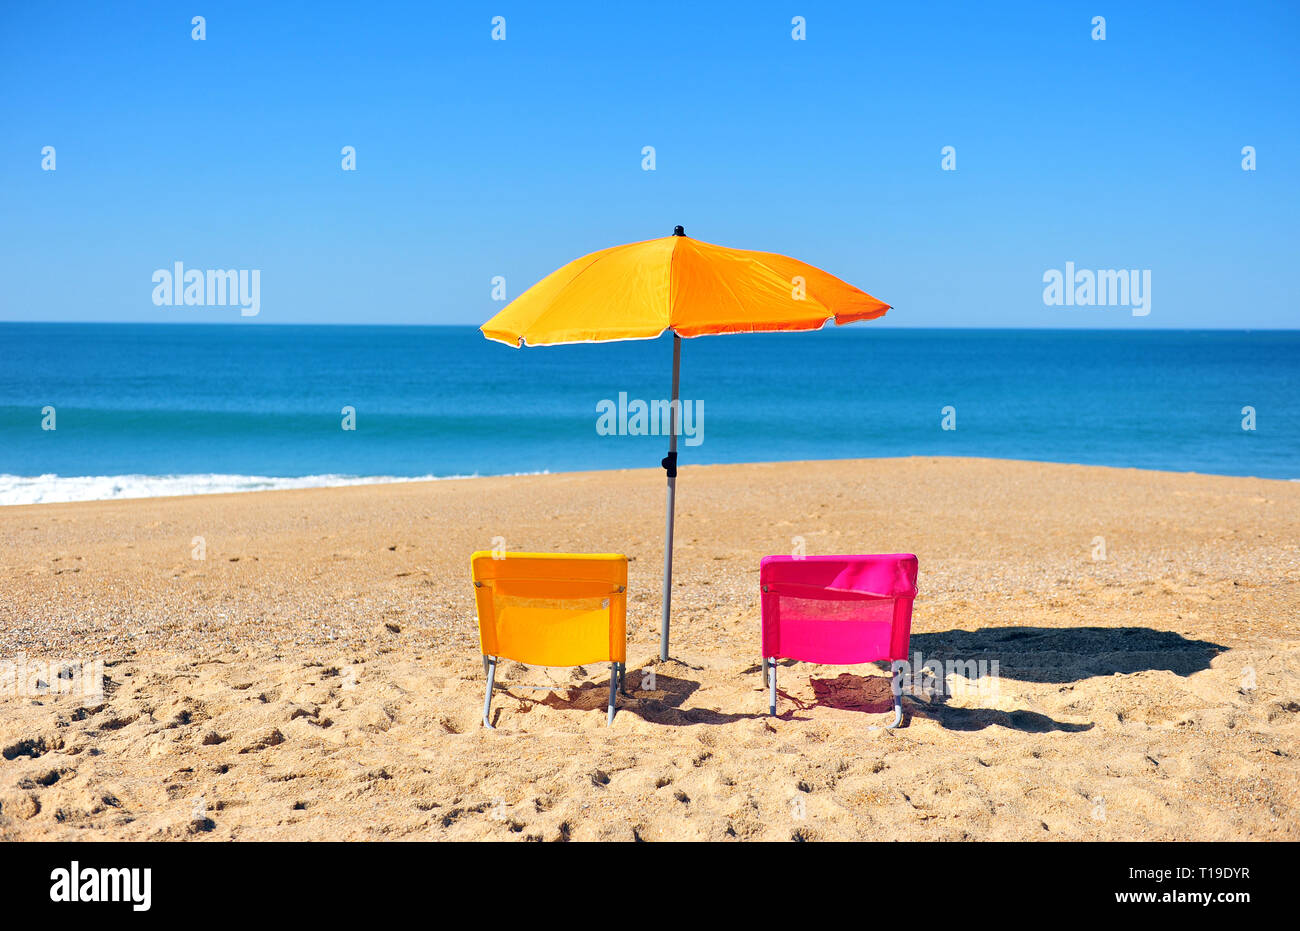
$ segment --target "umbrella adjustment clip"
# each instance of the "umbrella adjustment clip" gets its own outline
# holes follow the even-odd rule
[[[665,458],[661,459],[661,467],[666,471],[668,479],[677,477],[677,451],[670,451]]]

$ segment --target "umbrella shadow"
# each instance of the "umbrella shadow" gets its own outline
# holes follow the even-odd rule
[[[913,716],[932,720],[949,731],[977,731],[996,726],[1025,733],[1047,733],[1055,731],[1070,733],[1084,732],[1093,729],[1094,723],[1075,723],[1059,721],[1047,715],[1022,709],[1010,711],[982,708],[953,707],[949,705],[947,696],[935,695],[925,702],[904,697],[905,718]]]
[[[1045,628],[1020,626],[912,634],[909,659],[914,682],[939,683],[918,668],[937,664],[945,674],[957,674],[979,690],[982,680],[1005,678],[1034,683],[1068,683],[1117,674],[1163,669],[1184,677],[1208,668],[1213,659],[1228,648],[1210,641],[1189,639],[1173,632],[1141,627],[1101,628]],[[1037,712],[953,706],[943,687],[932,693],[928,687],[921,690],[924,697],[904,693],[904,720],[919,715],[954,731],[975,731],[997,726],[1028,733],[1089,731],[1094,725],[1065,722]],[[797,707],[810,708],[819,705],[854,711],[885,711],[892,707],[888,679],[844,674],[833,680],[810,679],[816,699],[812,704],[792,699]],[[884,662],[875,665],[888,674],[892,664]]]
[[[1188,639],[1177,633],[1141,627],[1115,627],[1050,628],[1018,626],[912,634],[909,661],[919,652],[922,664],[933,660],[973,681],[990,675],[1035,683],[1069,683],[1100,676],[1147,671],[1168,671],[1184,677],[1209,668],[1212,660],[1228,648],[1209,641]]]
[[[1067,683],[1122,673],[1163,669],[1184,677],[1208,668],[1212,660],[1228,648],[1210,641],[1189,639],[1173,632],[1139,627],[1046,628],[1018,626],[912,634],[910,659],[938,663],[978,686],[981,679],[999,677],[1037,683]],[[686,677],[655,674],[655,689],[641,688],[647,670],[629,670],[624,689],[618,696],[618,714],[632,713],[651,723],[668,726],[715,725],[769,717],[764,713],[723,713],[704,708],[684,708],[701,683]],[[862,676],[844,672],[834,678],[808,678],[815,698],[810,702],[777,688],[786,710],[776,716],[783,720],[807,720],[807,713],[819,706],[880,716],[893,711],[889,662],[875,664],[884,675]],[[929,719],[952,731],[977,731],[994,725],[1027,733],[1087,731],[1095,725],[1064,722],[1030,710],[1002,710],[953,706],[941,691],[925,698],[904,694],[904,726],[914,715]],[[502,685],[500,693],[516,701],[523,712],[535,704],[559,710],[593,711],[607,708],[608,683],[607,679],[570,687],[558,686],[540,699],[514,694]],[[760,675],[762,666],[755,663],[741,674]],[[795,660],[781,660],[783,668],[797,665]]]

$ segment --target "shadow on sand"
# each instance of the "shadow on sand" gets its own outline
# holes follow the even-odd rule
[[[1163,669],[1184,676],[1208,668],[1212,659],[1228,648],[1208,641],[1190,640],[1173,632],[1138,627],[1080,628],[999,627],[911,635],[912,658],[957,670],[975,687],[987,676],[1037,683],[1071,683],[1094,677]],[[649,722],[667,726],[714,725],[768,717],[765,713],[725,713],[703,708],[683,708],[689,698],[700,688],[700,681],[657,673],[654,690],[641,688],[645,670],[629,670],[625,688],[618,698],[618,715],[634,714]],[[882,725],[893,708],[888,663],[877,663],[881,675],[842,673],[834,678],[808,678],[815,697],[811,703],[779,689],[778,717],[783,720],[807,720],[805,713],[820,706],[883,716]],[[904,728],[912,716],[925,717],[952,731],[976,731],[995,725],[1027,733],[1082,732],[1094,725],[1063,722],[1037,712],[952,707],[944,694],[934,694],[925,699],[904,695]],[[499,693],[514,700],[525,713],[532,705],[575,711],[603,711],[606,707],[609,678],[580,687],[558,687],[539,699],[515,693],[503,684]],[[759,679],[761,668],[757,662],[741,673]],[[784,670],[801,665],[793,660],[781,660]]]
[[[911,635],[912,664],[940,663],[946,671],[956,671],[977,688],[986,676],[1038,683],[1069,683],[1094,677],[1151,670],[1165,670],[1184,676],[1209,668],[1211,660],[1227,647],[1204,640],[1191,640],[1173,632],[1134,627],[1106,628],[1056,628],[1010,627]],[[904,726],[913,715],[928,718],[953,731],[976,731],[995,725],[1027,733],[1082,732],[1094,725],[1063,722],[1033,711],[952,707],[942,692],[925,697],[904,695]],[[787,720],[797,711],[807,711],[820,706],[877,715],[891,712],[890,663],[877,663],[882,675],[866,676],[844,673],[829,679],[809,678],[815,699],[808,703],[777,689],[782,701],[794,709],[778,716]],[[781,661],[783,667],[799,665],[792,661]],[[745,672],[759,673],[757,663]]]

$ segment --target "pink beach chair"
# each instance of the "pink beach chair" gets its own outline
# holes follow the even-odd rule
[[[908,656],[912,607],[917,588],[918,561],[915,555],[818,556],[799,558],[788,556],[767,556],[760,562],[763,673],[770,687],[769,714],[776,715],[776,659],[786,658],[815,663],[845,665],[888,660],[905,660]],[[895,716],[888,728],[898,727],[902,718],[900,683],[897,670],[891,679]]]

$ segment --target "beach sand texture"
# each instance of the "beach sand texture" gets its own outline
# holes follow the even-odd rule
[[[672,661],[657,664],[664,483],[661,470],[509,477],[327,489],[0,508],[0,661],[104,660],[108,687],[101,704],[68,694],[0,695],[0,839],[766,839],[1300,839],[1300,483],[1064,465],[965,459],[898,459],[684,467],[679,483]],[[916,552],[921,565],[911,647],[928,659],[997,662],[999,672],[941,694],[905,696],[903,728],[884,732],[891,708],[886,668],[782,664],[779,718],[769,719],[759,671],[758,565],[762,555],[793,552],[801,539],[807,554]],[[502,663],[493,732],[479,726],[484,686],[468,561],[500,537],[511,551],[625,552],[630,559],[628,696],[605,727],[607,667],[547,670]],[[638,690],[653,663],[656,691]],[[553,692],[508,687],[553,682]]]

